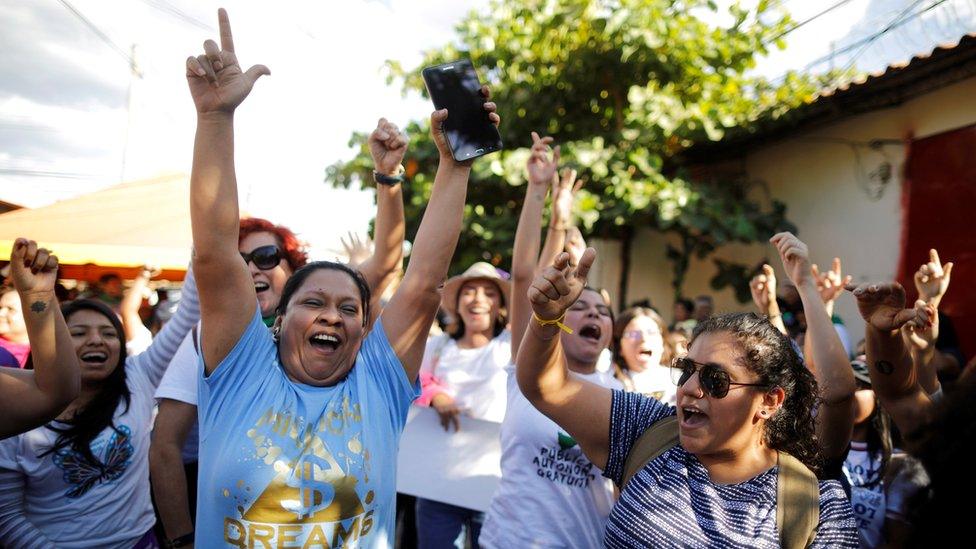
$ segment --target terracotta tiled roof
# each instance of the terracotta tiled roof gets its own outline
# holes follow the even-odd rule
[[[730,130],[722,141],[701,143],[682,154],[683,162],[694,164],[722,161],[741,154],[745,151],[782,138],[856,115],[899,105],[910,99],[966,79],[976,76],[976,33],[963,35],[957,42],[938,45],[928,53],[916,55],[907,61],[890,64],[883,70],[865,74],[820,93],[808,103],[775,118],[767,118],[747,127]]]

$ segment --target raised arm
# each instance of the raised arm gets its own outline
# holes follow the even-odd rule
[[[873,389],[895,424],[903,433],[908,434],[927,422],[932,410],[932,402],[919,383],[917,374],[899,330],[905,323],[912,322],[921,327],[925,322],[916,309],[905,309],[906,296],[903,287],[898,283],[849,285],[847,289],[852,292],[857,301],[859,312],[866,322],[865,335],[867,361]]]
[[[777,283],[774,269],[769,264],[764,264],[761,272],[752,278],[750,282],[750,289],[753,300],[759,310],[759,312],[767,317],[773,326],[783,334],[788,335],[776,297],[776,291]]]
[[[560,254],[553,265],[543,270],[535,279],[528,292],[534,316],[524,337],[517,358],[517,379],[521,392],[536,408],[563,428],[577,441],[591,462],[601,469],[605,468],[608,457],[611,401],[611,390],[576,378],[570,374],[561,348],[560,329],[554,322],[563,318],[567,310],[579,297],[585,287],[587,274],[596,257],[596,251],[589,247],[581,257],[578,266],[572,268],[568,252]]]
[[[582,186],[582,181],[576,182],[577,171],[565,167],[558,178],[552,178],[552,195],[550,219],[545,242],[540,256],[538,260],[537,271],[552,265],[558,255],[566,250],[572,236],[576,235],[582,241],[582,235],[573,223],[572,209],[575,196]],[[578,262],[579,256],[585,248],[585,242],[578,254],[571,253],[571,263]]]
[[[459,237],[471,162],[455,162],[442,125],[449,115],[445,108],[431,114],[431,133],[440,155],[431,197],[418,230],[410,260],[401,284],[382,314],[384,330],[410,381],[414,381],[418,375],[429,330],[440,301],[440,287],[446,275]],[[484,105],[490,120],[496,125],[500,122],[494,103],[486,101]],[[489,97],[489,89],[485,85],[481,91],[487,101]]]
[[[937,308],[921,299],[915,302],[915,308],[918,314],[927,320],[929,324],[919,327],[914,323],[907,323],[900,329],[906,345],[909,349],[912,362],[916,369],[920,385],[930,395],[937,392],[941,387],[936,367],[934,363],[938,352],[935,347],[939,332],[939,321]]]
[[[173,399],[163,398],[158,401],[158,411],[153,430],[149,455],[150,475],[158,513],[168,539],[175,539],[192,533],[194,529],[190,509],[187,480],[182,457],[182,451],[188,435],[197,419],[197,406]]]
[[[55,545],[27,518],[24,499],[26,491],[27,478],[23,471],[0,468],[0,545],[7,547],[13,547],[31,549],[56,549]]]
[[[225,9],[218,10],[221,46],[208,39],[204,44],[205,55],[187,58],[187,79],[198,115],[191,176],[191,220],[194,250],[193,263],[199,286],[202,323],[202,353],[207,373],[211,373],[234,346],[253,316],[256,306],[256,296],[247,268],[238,251],[239,213],[236,176],[234,165],[234,141],[233,118],[235,110],[250,92],[255,81],[262,75],[271,73],[262,65],[255,65],[243,73],[236,58],[229,20]]]
[[[550,156],[549,146],[553,139],[547,136],[540,138],[536,132],[532,132],[533,146],[526,166],[527,182],[526,192],[515,235],[515,241],[513,246],[511,303],[508,304],[511,332],[511,349],[512,357],[516,356],[532,310],[526,296],[533,279],[538,261],[540,248],[542,215],[550,183],[555,177],[560,155],[560,149],[557,145]]]
[[[373,160],[376,183],[377,209],[375,224],[373,253],[368,258],[357,266],[367,280],[372,292],[371,311],[379,311],[379,303],[385,291],[401,271],[403,256],[403,244],[405,236],[405,218],[401,184],[391,182],[402,177],[402,162],[408,142],[406,137],[396,126],[382,117],[367,140]]]
[[[145,329],[142,325],[142,320],[139,314],[139,309],[142,303],[143,294],[150,280],[154,275],[154,268],[144,265],[126,293],[120,305],[120,315],[122,320],[126,341],[130,342],[140,335],[140,329]]]
[[[813,274],[806,245],[792,234],[787,232],[776,235],[770,240],[777,248],[788,276],[798,290],[803,305],[807,326],[805,339],[809,349],[804,358],[817,365],[813,369],[808,361],[818,383],[821,403],[816,420],[817,433],[825,458],[842,458],[847,454],[854,423],[854,395],[856,387],[850,361],[823,302]]]
[[[11,277],[21,300],[34,366],[33,372],[0,367],[0,432],[1,439],[35,428],[54,418],[77,397],[80,389],[80,369],[72,340],[54,292],[58,262],[57,258],[44,248],[38,248],[36,242],[18,238],[14,244],[10,260]]]
[[[912,358],[919,366],[919,376],[923,387],[931,394],[940,388],[938,377],[939,372],[954,379],[960,372],[962,365],[954,355],[937,350],[934,345],[938,337],[939,329],[937,314],[940,303],[949,287],[953,262],[942,263],[936,249],[930,249],[929,254],[929,261],[920,266],[913,277],[920,301],[928,308],[934,309],[936,313],[934,324],[929,328],[919,329],[914,337],[903,330],[911,349]]]

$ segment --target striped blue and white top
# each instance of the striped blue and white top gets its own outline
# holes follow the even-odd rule
[[[643,467],[629,482],[611,512],[605,535],[605,547],[697,547],[720,548],[747,547],[751,549],[780,547],[776,518],[776,495],[777,467],[772,468],[745,482],[733,485],[718,485],[711,482],[706,469],[695,456],[677,445]],[[639,394],[613,391],[611,414],[609,459],[604,474],[618,484],[622,478],[625,460],[634,442],[652,423],[676,413],[675,408]],[[820,482],[820,522],[812,547],[858,547],[857,531],[850,504],[839,483],[832,480]]]

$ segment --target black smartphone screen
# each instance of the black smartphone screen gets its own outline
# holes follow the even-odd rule
[[[468,160],[502,149],[501,139],[496,127],[490,121],[484,108],[485,98],[480,94],[481,85],[476,72],[470,61],[462,60],[456,62],[425,68],[422,73],[427,89],[436,109],[448,109],[448,117],[444,124],[444,129],[452,150],[453,158],[458,161]]]

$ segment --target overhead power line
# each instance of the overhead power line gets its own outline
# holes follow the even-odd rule
[[[143,0],[147,5],[177,18],[196,27],[209,31],[214,32],[215,30],[212,26],[182,11],[165,0]]]
[[[853,0],[841,0],[812,16],[791,26],[773,37],[763,42],[763,46],[775,41],[812,22],[842,6],[851,2]]]
[[[924,8],[905,17],[901,17],[905,12],[904,10],[894,19],[880,31],[864,37],[833,51],[810,62],[803,67],[800,72],[806,71],[836,57],[855,50],[866,44],[872,43],[885,34],[902,26],[916,19],[923,14],[946,2],[948,0],[936,0],[934,3]],[[785,80],[789,71],[769,81],[774,84],[778,84]],[[912,8],[921,2],[917,0],[908,7]]]
[[[937,0],[928,6],[910,15],[907,15],[924,1],[922,0],[916,0],[903,10],[887,25],[882,30],[870,37],[850,60],[843,71],[845,73],[853,67],[859,57],[879,38],[894,29],[916,18],[942,4],[948,0]]]
[[[81,21],[97,36],[108,46],[126,60],[132,70],[141,78],[142,74],[138,70],[134,59],[123,49],[116,44],[111,38],[70,3],[66,0],[58,0],[59,3],[67,9]]]
[[[0,167],[0,174],[7,175],[38,177],[61,178],[78,179],[97,178],[102,176],[94,174],[88,174],[67,172],[47,171],[26,169],[8,168]]]

